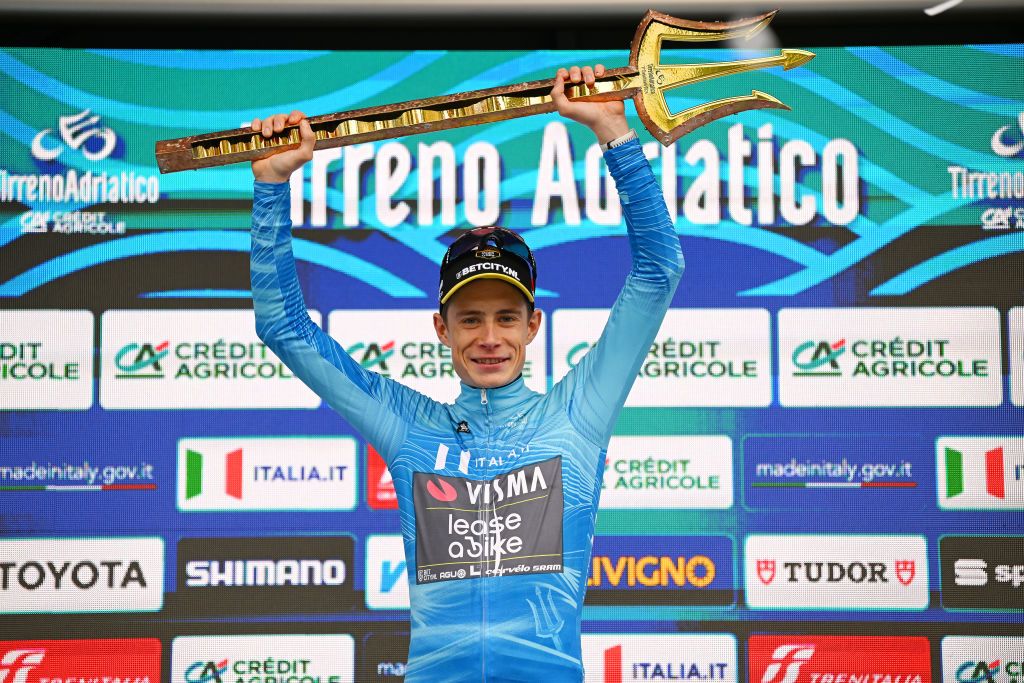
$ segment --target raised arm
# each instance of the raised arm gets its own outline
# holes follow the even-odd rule
[[[289,116],[279,115],[266,120],[255,119],[252,127],[265,135],[301,120],[302,147],[254,163],[254,191],[251,262],[251,282],[257,334],[291,371],[356,428],[389,461],[405,438],[406,422],[399,416],[416,414],[428,399],[397,383],[365,370],[347,354],[341,346],[310,320],[297,277],[291,242],[289,175],[312,157],[314,134],[300,112],[294,112]]]
[[[604,447],[610,439],[616,417],[628,394],[661,324],[682,274],[683,260],[678,238],[649,163],[636,139],[628,140],[630,132],[621,102],[576,103],[566,100],[563,91],[563,80],[592,83],[595,76],[600,77],[605,69],[599,65],[592,71],[588,68],[559,71],[552,94],[560,113],[591,128],[602,145],[621,143],[607,150],[604,155],[619,194],[632,255],[632,266],[598,342],[563,380],[559,389],[568,393],[569,416],[576,429],[595,444]]]

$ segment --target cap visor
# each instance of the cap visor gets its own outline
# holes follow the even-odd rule
[[[478,279],[496,279],[504,281],[514,286],[524,294],[530,303],[534,303],[534,296],[519,280],[503,274],[497,273],[478,273],[460,282],[450,289],[444,298],[441,299],[439,303],[443,305],[448,302],[455,293],[467,284]]]

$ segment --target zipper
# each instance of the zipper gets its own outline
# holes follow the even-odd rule
[[[486,576],[480,577],[481,597],[481,681],[487,681],[487,634],[488,630]],[[483,455],[485,464],[490,452],[491,431],[490,412],[486,388],[480,388],[480,400],[485,417],[485,446]],[[486,506],[484,506],[484,537],[479,539],[482,544],[486,543],[486,530],[489,526],[489,517]],[[485,557],[481,567],[485,570],[489,564],[489,558]],[[487,474],[486,464],[484,466],[485,478]]]

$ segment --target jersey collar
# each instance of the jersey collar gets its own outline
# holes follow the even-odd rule
[[[526,386],[523,376],[521,374],[516,380],[504,386],[483,390],[460,381],[460,393],[455,402],[457,408],[480,413],[486,407],[492,413],[501,413],[516,407],[537,394]],[[487,406],[482,405],[483,391],[486,391]]]

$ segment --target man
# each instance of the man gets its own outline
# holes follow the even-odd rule
[[[440,312],[433,315],[437,337],[452,350],[452,364],[461,381],[461,393],[453,405],[438,403],[396,382],[364,370],[308,318],[291,255],[288,176],[312,156],[314,136],[300,111],[252,122],[266,136],[300,122],[302,148],[254,163],[255,185],[251,274],[257,333],[291,370],[355,427],[385,458],[396,487],[410,583],[411,629],[407,683],[479,681],[579,682],[583,677],[580,644],[580,624],[606,450],[618,414],[669,305],[683,268],[678,240],[652,171],[625,119],[622,102],[573,103],[564,96],[564,81],[592,83],[605,72],[600,66],[559,70],[551,95],[562,115],[587,125],[607,149],[604,155],[619,190],[634,263],[597,345],[545,396],[526,389],[521,375],[527,346],[539,330],[542,314],[534,308],[535,267],[529,250],[512,232],[494,228],[469,231],[450,246],[441,267]]]

